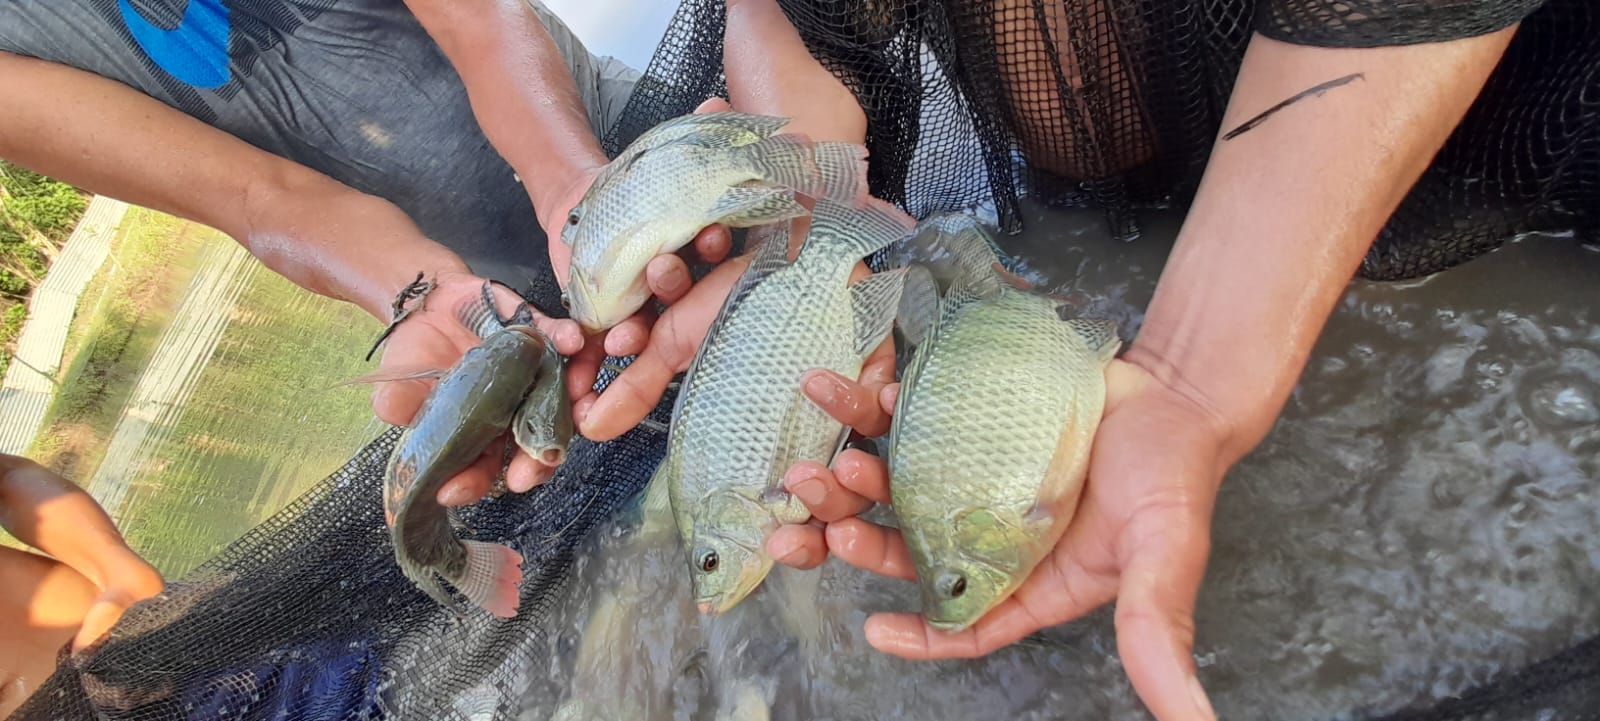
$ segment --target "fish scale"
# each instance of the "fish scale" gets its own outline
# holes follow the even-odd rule
[[[828,369],[850,378],[858,377],[866,355],[889,334],[904,272],[877,273],[851,284],[850,275],[858,260],[908,235],[915,224],[891,205],[875,200],[859,208],[818,200],[804,246],[794,262],[787,261],[788,231],[780,230],[767,239],[725,303],[686,376],[669,432],[667,455],[652,482],[650,507],[669,510],[689,557],[696,599],[703,613],[722,613],[738,603],[766,577],[774,563],[764,550],[767,537],[781,523],[800,523],[810,515],[803,504],[783,490],[782,477],[791,465],[802,460],[829,463],[849,431],[800,392],[801,375],[812,369]]]
[[[799,134],[774,134],[789,121],[785,118],[725,112],[693,115],[672,119],[646,132],[603,169],[571,213],[559,236],[573,249],[565,298],[572,318],[590,332],[610,328],[642,307],[651,297],[643,274],[650,259],[685,247],[701,229],[718,223],[734,227],[757,227],[805,215],[806,211],[794,195],[857,204],[867,197],[866,148],[858,143],[812,142]]]
[[[953,233],[950,218],[924,226],[937,228],[958,258],[957,275],[940,303],[929,272],[912,273],[906,291],[909,304],[932,297],[939,308],[931,314],[903,307],[901,316],[930,318],[902,380],[887,456],[892,504],[917,572],[925,616],[932,626],[953,630],[965,628],[1012,593],[1056,543],[1073,514],[1105,398],[1104,368],[1120,346],[1110,321],[1061,318],[1058,301],[1002,283],[991,247],[973,223]]]

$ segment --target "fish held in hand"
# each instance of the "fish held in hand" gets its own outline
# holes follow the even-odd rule
[[[568,284],[563,297],[572,318],[589,333],[607,330],[642,308],[650,296],[644,271],[651,258],[683,248],[703,229],[717,223],[735,227],[753,227],[799,217],[807,213],[794,194],[854,204],[867,201],[866,148],[858,143],[812,142],[798,134],[777,134],[789,119],[729,112],[692,114],[666,121],[643,134],[604,168],[566,220],[560,237],[572,250]]]
[[[954,270],[942,295],[929,269],[914,265],[908,272],[900,314],[901,329],[915,349],[903,374],[886,453],[893,507],[916,569],[925,619],[933,627],[949,631],[965,629],[1012,594],[1059,541],[1076,509],[1106,397],[1105,369],[1121,346],[1112,321],[1075,318],[1062,302],[1016,286],[1000,266],[993,247],[975,221],[943,216],[925,221],[919,234],[938,233],[953,257]]]
[[[849,430],[801,394],[801,376],[812,369],[828,369],[850,378],[858,377],[865,359],[890,333],[905,273],[896,270],[849,282],[858,260],[909,235],[915,222],[888,203],[872,200],[859,207],[819,200],[798,258],[789,261],[789,223],[777,224],[729,295],[691,365],[673,413],[666,456],[654,476],[646,506],[665,516],[669,511],[689,560],[695,600],[702,614],[720,614],[734,607],[768,577],[774,562],[765,550],[767,538],[779,525],[804,522],[810,511],[781,485],[784,474],[797,461],[829,462],[847,439]]]
[[[454,366],[444,373],[424,401],[413,423],[401,434],[385,472],[383,500],[398,564],[407,577],[442,605],[453,608],[454,602],[435,578],[440,576],[470,601],[497,616],[510,617],[517,611],[521,558],[512,548],[499,544],[457,539],[451,511],[438,503],[436,494],[444,483],[467,468],[513,425],[529,396],[548,375],[548,358],[556,353],[547,340],[533,325],[525,307],[509,320],[498,317],[487,283],[481,298],[460,308],[459,318],[483,337],[482,343],[468,350]]]

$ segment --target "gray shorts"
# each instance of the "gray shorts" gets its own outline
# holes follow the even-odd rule
[[[563,22],[539,0],[527,0],[528,4],[538,15],[553,39],[559,53],[566,59],[596,137],[602,139],[614,123],[618,120],[642,73],[611,56],[597,56],[591,53]]]

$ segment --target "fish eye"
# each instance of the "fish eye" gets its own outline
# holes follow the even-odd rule
[[[964,593],[967,588],[967,580],[964,575],[957,573],[945,573],[940,576],[938,583],[942,595],[949,598],[960,598]]]
[[[701,571],[707,573],[711,573],[715,571],[719,564],[719,559],[718,555],[715,551],[707,550],[700,553],[697,564]]]
[[[560,301],[563,308],[570,311],[571,309],[571,303],[569,294],[566,292],[562,292],[560,296]]]
[[[579,213],[574,211],[568,215],[567,224],[570,226],[575,226],[579,224],[581,217]]]

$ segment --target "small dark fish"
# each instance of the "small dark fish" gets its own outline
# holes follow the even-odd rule
[[[408,577],[443,606],[454,604],[433,576],[444,578],[473,603],[502,618],[516,614],[521,556],[505,545],[457,539],[452,514],[435,500],[440,487],[479,457],[517,419],[527,397],[549,378],[547,358],[555,353],[532,323],[502,322],[495,316],[499,328],[487,334],[482,343],[468,351],[439,381],[423,403],[412,425],[403,433],[390,460],[384,483],[384,507],[392,532],[398,564]],[[463,314],[493,315],[492,305],[477,309],[463,309]],[[487,320],[471,327],[486,329]],[[485,300],[491,299],[485,285]]]

